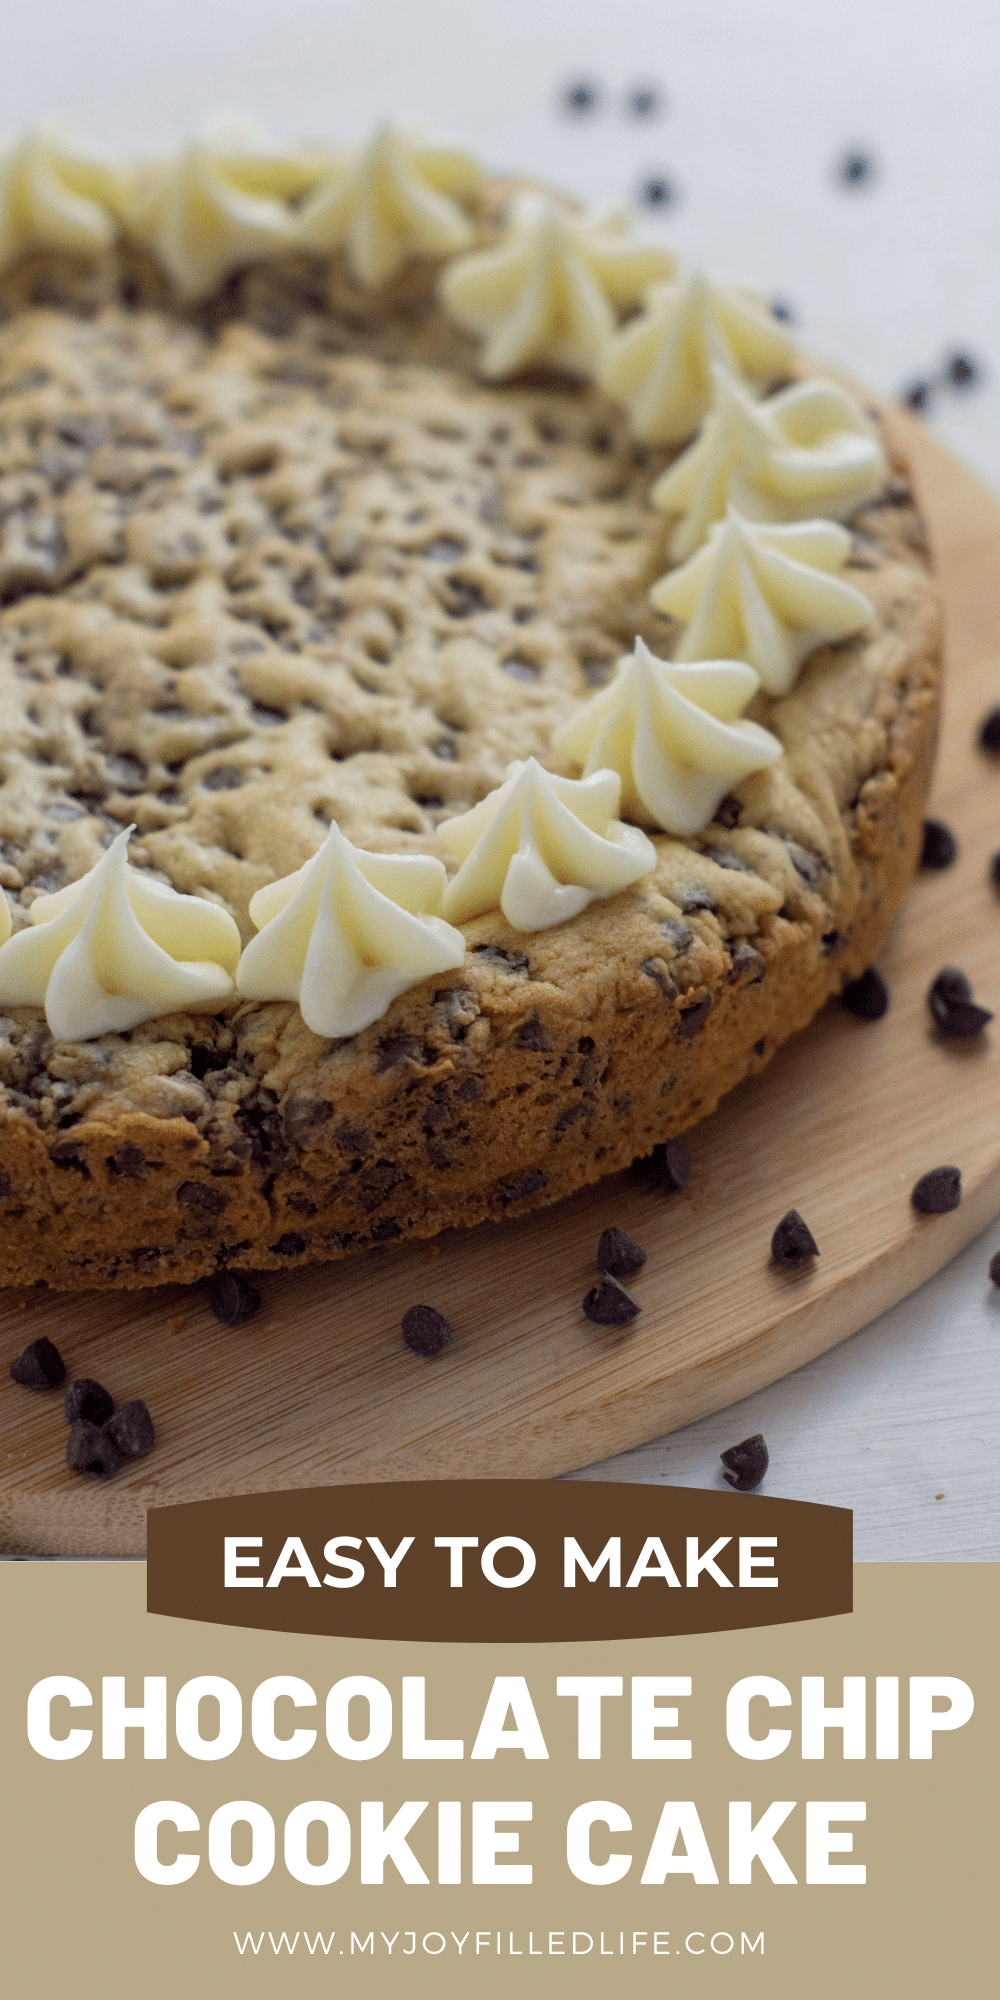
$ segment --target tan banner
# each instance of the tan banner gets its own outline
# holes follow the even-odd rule
[[[850,1510],[751,1494],[604,1482],[469,1480],[340,1486],[260,1494],[149,1511],[147,1610],[177,1617],[280,1631],[374,1638],[449,1641],[542,1641],[665,1636],[813,1620],[851,1610],[853,1517]]]
[[[997,1567],[978,1565],[857,1566],[852,1615],[730,1634],[549,1644],[438,1645],[283,1634],[149,1616],[141,1565],[2,1565],[0,1572],[5,1674],[1,1735],[6,1806],[4,1972],[11,1993],[95,1997],[122,1986],[154,2000],[341,1991],[373,1996],[664,1994],[766,1994],[770,2000],[969,1994],[992,1990],[994,1959]]]

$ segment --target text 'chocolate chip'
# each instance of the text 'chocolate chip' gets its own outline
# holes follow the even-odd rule
[[[413,1353],[424,1358],[433,1358],[442,1352],[451,1339],[453,1330],[449,1321],[435,1308],[425,1305],[416,1305],[407,1309],[402,1318],[402,1332],[404,1341]]]
[[[947,1213],[959,1208],[962,1193],[960,1168],[952,1166],[941,1166],[929,1171],[920,1178],[912,1190],[911,1201],[914,1208],[920,1213],[930,1215]]]
[[[723,1476],[729,1485],[739,1492],[753,1492],[761,1483],[769,1467],[769,1455],[767,1446],[762,1434],[755,1434],[720,1454],[723,1467]]]
[[[775,1229],[771,1241],[771,1256],[774,1263],[785,1269],[796,1270],[803,1268],[813,1258],[820,1254],[817,1243],[807,1225],[798,1211],[793,1209],[784,1216]]]

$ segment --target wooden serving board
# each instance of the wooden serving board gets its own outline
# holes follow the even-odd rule
[[[246,1329],[220,1327],[199,1287],[111,1294],[6,1293],[0,1312],[0,1546],[13,1552],[106,1555],[144,1552],[146,1506],[245,1491],[376,1479],[557,1475],[672,1430],[757,1390],[847,1337],[928,1277],[1000,1211],[1000,1023],[970,1044],[941,1042],[931,1030],[925,991],[942,964],[961,963],[980,998],[1000,1012],[1000,897],[988,882],[988,857],[1000,847],[1000,765],[973,747],[977,722],[1000,697],[1000,506],[911,419],[893,419],[915,466],[930,523],[947,605],[949,668],[944,730],[933,804],[961,841],[957,865],[918,877],[880,962],[893,998],[884,1021],[865,1025],[835,1003],[690,1136],[691,1187],[663,1198],[622,1174],[534,1216],[344,1263],[261,1277],[264,1308]],[[61,1394],[30,1394],[11,1383],[5,1362],[43,1333],[57,1342],[70,1375],[99,1378],[120,1401],[142,1395],[157,1421],[156,1450],[103,1485],[67,1472]],[[635,1290],[643,1311],[629,1329],[594,1328],[579,1307],[594,1278],[597,1236],[611,1221],[625,1227],[650,1253]],[[773,1225],[793,1205],[805,1214],[822,1248],[815,1270],[790,1276],[768,1262]],[[437,1305],[455,1325],[453,1344],[433,1363],[413,1358],[400,1341],[400,1315],[414,1301]],[[951,1216],[918,1218],[908,1198],[918,1176],[943,1162],[962,1168],[964,1201]]]

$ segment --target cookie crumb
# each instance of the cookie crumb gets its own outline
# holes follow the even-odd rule
[[[71,1425],[82,1419],[101,1427],[114,1413],[114,1399],[104,1387],[92,1378],[79,1378],[72,1383],[64,1398],[64,1412],[67,1420]]]
[[[888,987],[874,967],[868,967],[859,977],[844,987],[841,996],[843,1006],[857,1018],[868,1021],[874,1021],[882,1018],[888,1009],[889,1001]]]
[[[407,1309],[402,1318],[402,1333],[405,1344],[415,1354],[423,1358],[433,1358],[440,1354],[451,1340],[453,1329],[449,1321],[432,1306],[418,1304]]]
[[[784,1269],[799,1270],[806,1266],[812,1259],[820,1254],[818,1246],[810,1230],[799,1212],[793,1208],[780,1221],[773,1233],[770,1246],[772,1262]]]
[[[261,1294],[241,1274],[226,1271],[218,1273],[212,1278],[209,1290],[209,1299],[212,1311],[220,1322],[230,1326],[247,1324],[260,1310],[262,1302]]]
[[[942,870],[952,865],[957,857],[958,845],[954,835],[945,823],[935,819],[930,818],[923,821],[923,842],[919,865],[924,870]]]
[[[619,1280],[634,1277],[643,1267],[647,1260],[647,1254],[624,1230],[612,1225],[603,1231],[599,1240],[597,1256],[598,1269],[603,1273]]]
[[[607,1274],[601,1278],[600,1284],[589,1291],[582,1302],[582,1310],[593,1323],[603,1326],[624,1325],[634,1319],[641,1309],[638,1303],[622,1284],[612,1275]]]
[[[920,1213],[928,1215],[944,1214],[959,1208],[962,1194],[960,1169],[954,1166],[940,1166],[925,1173],[914,1186],[911,1195],[912,1206]]]
[[[749,1492],[756,1490],[763,1480],[769,1465],[769,1453],[763,1435],[758,1433],[727,1449],[720,1454],[723,1467],[723,1477],[736,1491]]]
[[[57,1386],[65,1379],[66,1367],[54,1343],[43,1337],[29,1344],[22,1353],[10,1366],[10,1373],[13,1380],[20,1385],[34,1389],[48,1390]]]

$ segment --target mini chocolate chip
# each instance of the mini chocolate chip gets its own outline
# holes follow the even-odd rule
[[[84,1418],[72,1424],[67,1442],[66,1459],[68,1468],[100,1478],[110,1478],[119,1468],[119,1454],[114,1441],[105,1429]]]
[[[72,1383],[64,1398],[64,1412],[67,1420],[71,1425],[82,1419],[99,1426],[103,1425],[114,1412],[114,1400],[108,1391],[93,1378],[79,1378]]]
[[[889,992],[883,979],[874,967],[868,967],[858,978],[850,982],[844,987],[841,996],[843,1006],[857,1018],[868,1021],[880,1020],[887,1011],[889,1003]]]
[[[771,1256],[774,1263],[784,1269],[797,1270],[806,1266],[810,1260],[820,1254],[818,1246],[809,1228],[797,1210],[793,1209],[784,1216],[775,1229],[771,1241]]]
[[[500,1198],[506,1204],[517,1201],[543,1189],[547,1184],[548,1177],[542,1171],[536,1170],[528,1173],[519,1180],[502,1184],[500,1188]]]
[[[978,737],[979,746],[983,749],[992,752],[1000,752],[1000,706],[995,706],[986,715],[980,727]]]
[[[1000,1288],[1000,1251],[995,1253],[990,1262],[989,1269],[989,1275],[991,1280],[996,1287]]]
[[[210,1216],[217,1216],[224,1210],[228,1201],[228,1195],[220,1189],[205,1183],[188,1181],[180,1184],[176,1189],[175,1198],[178,1203],[195,1213]]]
[[[665,175],[656,175],[644,180],[639,190],[639,199],[649,207],[663,207],[668,205],[674,200],[675,192],[673,185]]]
[[[723,1477],[731,1487],[740,1492],[750,1492],[756,1490],[763,1480],[769,1465],[769,1451],[761,1433],[751,1436],[720,1454],[723,1467]]]
[[[568,86],[563,93],[563,103],[566,110],[576,116],[592,113],[596,108],[600,100],[600,88],[591,80],[580,80]]]
[[[707,890],[700,887],[692,887],[682,891],[680,899],[683,910],[688,914],[705,912],[710,913],[714,911],[715,906]]]
[[[679,1031],[683,1038],[692,1039],[702,1028],[712,1006],[712,995],[707,995],[701,1000],[680,1010]]]
[[[679,919],[668,918],[661,921],[659,925],[660,932],[670,941],[678,953],[682,953],[687,950],[694,940],[694,934],[689,926]]]
[[[947,1213],[957,1208],[961,1201],[961,1171],[955,1166],[942,1166],[931,1170],[920,1178],[912,1190],[911,1201],[914,1208],[920,1213],[930,1215]]]
[[[673,1001],[676,997],[678,989],[670,974],[666,961],[661,957],[652,957],[643,961],[639,970],[657,986],[664,999]]]
[[[921,868],[935,870],[945,869],[955,861],[958,851],[957,841],[948,826],[936,819],[926,819],[923,823],[923,842],[919,864]]]
[[[269,1246],[275,1254],[288,1257],[301,1255],[307,1248],[306,1239],[296,1232],[284,1232],[275,1243]]]
[[[936,977],[928,993],[928,1004],[935,1024],[943,1037],[961,1039],[974,1036],[981,1032],[993,1018],[993,1013],[972,1001],[972,988],[966,976],[957,967],[945,967]]]
[[[106,1422],[103,1427],[104,1436],[109,1439],[121,1458],[132,1458],[143,1455],[151,1449],[155,1441],[155,1431],[148,1408],[142,1400],[134,1399],[121,1406]]]
[[[604,1275],[599,1284],[587,1293],[582,1303],[582,1310],[593,1323],[604,1326],[624,1325],[631,1321],[640,1311],[639,1304],[612,1274]]]
[[[690,1158],[684,1142],[677,1137],[655,1145],[649,1155],[632,1161],[633,1169],[644,1181],[667,1192],[687,1187],[690,1180]]]
[[[904,404],[916,411],[921,411],[930,407],[932,392],[932,385],[924,380],[915,380],[902,392],[901,400]]]
[[[217,1272],[210,1283],[209,1294],[211,1308],[218,1320],[227,1325],[234,1326],[245,1324],[251,1320],[261,1308],[261,1295],[246,1279],[236,1272]]]
[[[754,985],[761,982],[765,976],[767,967],[763,954],[743,940],[739,940],[730,947],[731,960],[729,978],[731,982],[740,981],[748,985]]]
[[[49,1340],[43,1337],[29,1344],[18,1359],[11,1364],[10,1373],[13,1380],[21,1386],[42,1390],[47,1390],[59,1385],[65,1378],[66,1372],[65,1365],[55,1345]]]
[[[844,185],[853,188],[869,184],[875,176],[876,170],[874,161],[870,155],[857,151],[850,151],[843,156],[838,167],[838,177]]]
[[[424,1358],[433,1358],[442,1352],[451,1339],[453,1331],[451,1324],[441,1313],[431,1306],[419,1304],[407,1309],[402,1318],[402,1334],[405,1343],[413,1353]]]
[[[633,1278],[647,1262],[647,1253],[622,1230],[614,1225],[603,1230],[599,1241],[597,1255],[598,1268],[601,1272],[619,1280]]]
[[[961,389],[972,387],[978,382],[980,374],[979,364],[970,355],[955,353],[949,359],[946,366],[947,379],[952,386]]]

